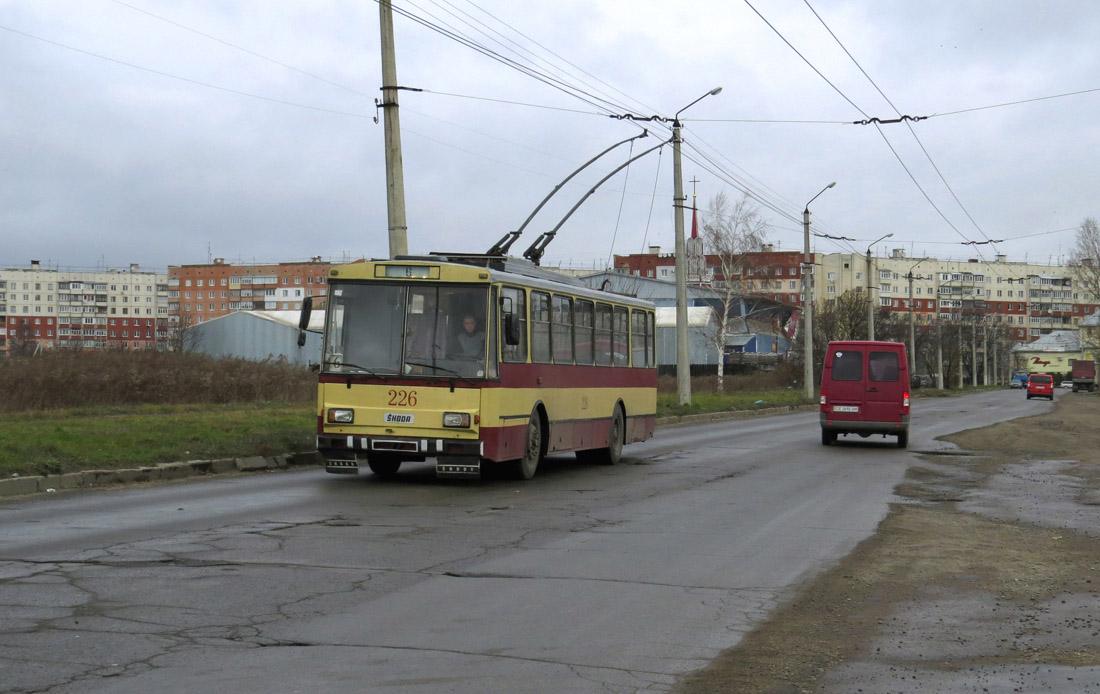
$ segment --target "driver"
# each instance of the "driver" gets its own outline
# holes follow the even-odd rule
[[[480,329],[476,317],[468,314],[463,319],[462,328],[457,337],[458,351],[461,356],[478,357],[483,357],[485,349],[485,333]]]

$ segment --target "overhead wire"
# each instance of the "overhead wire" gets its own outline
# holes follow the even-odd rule
[[[937,174],[960,208],[982,236],[988,240],[989,237],[976,221],[962,202],[946,179],[912,126],[907,117],[902,116],[901,112],[890,98],[884,92],[842,42],[808,0],[803,0],[807,7],[838,45],[855,65],[868,81],[898,115],[900,120],[904,121],[906,126],[914,139]]]

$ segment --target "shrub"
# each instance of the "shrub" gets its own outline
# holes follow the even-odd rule
[[[259,362],[240,359],[220,359],[193,353],[112,350],[96,351],[55,350],[31,357],[12,357],[0,360],[0,410],[9,412],[63,408],[153,404],[230,403],[260,401],[294,403],[308,403],[316,397],[316,375],[306,368],[275,360]]]

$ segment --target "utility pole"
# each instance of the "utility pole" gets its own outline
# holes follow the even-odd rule
[[[673,141],[675,250],[676,298],[677,359],[677,388],[679,405],[687,405],[691,403],[690,358],[690,348],[688,332],[688,323],[686,269],[685,255],[686,251],[683,211],[686,198],[683,192],[681,158],[681,125],[678,118],[682,112],[707,96],[716,95],[723,89],[718,87],[708,92],[678,111],[673,118]]]
[[[908,277],[909,326],[910,358],[910,376],[915,375],[916,367],[915,330],[915,325],[913,285],[914,279],[911,268]]]
[[[870,245],[866,252],[866,278],[867,292],[868,314],[868,340],[875,340],[874,321],[874,306],[872,288],[871,251]]]
[[[868,295],[867,299],[868,303],[868,340],[875,340],[874,325],[874,318],[875,308],[873,299],[872,284],[871,257],[871,248],[880,241],[886,238],[892,237],[894,233],[888,233],[869,244],[866,253],[867,291]]]
[[[942,320],[940,316],[937,316],[937,388],[941,391],[945,389],[944,378],[943,343]]]
[[[978,353],[977,348],[977,343],[978,329],[977,318],[975,315],[972,327],[972,366],[971,385],[975,387],[978,386],[978,364],[977,357]]]
[[[383,110],[385,147],[389,249],[390,257],[407,254],[407,228],[405,207],[399,114],[398,109],[398,88],[393,27],[392,6],[390,0],[379,0],[381,40],[382,74],[383,78],[381,106]]]
[[[808,399],[812,400],[815,394],[813,368],[814,355],[813,350],[813,325],[812,318],[814,291],[813,286],[813,267],[810,246],[810,213],[808,207],[818,196],[836,185],[835,181],[829,184],[810,200],[804,208],[804,261],[802,269],[803,289],[803,303],[805,319],[804,332],[804,380],[805,394]]]
[[[691,400],[690,361],[690,345],[688,337],[688,323],[686,269],[686,248],[684,227],[683,210],[686,199],[683,193],[681,159],[681,134],[679,121],[674,119],[673,136],[675,258],[677,347],[677,385],[678,401],[680,405],[689,405]]]

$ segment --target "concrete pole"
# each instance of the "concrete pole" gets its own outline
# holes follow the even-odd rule
[[[872,290],[871,249],[869,246],[866,252],[866,279],[867,291],[868,313],[868,340],[875,340],[874,319],[875,310]]]
[[[814,353],[813,346],[813,326],[812,317],[814,294],[814,268],[812,262],[810,246],[810,215],[808,207],[813,201],[827,190],[837,185],[835,181],[829,184],[824,188],[807,203],[804,209],[804,250],[803,279],[805,326],[804,331],[804,372],[805,394],[807,398],[812,400],[815,395],[813,368]]]
[[[963,352],[964,348],[963,331],[961,321],[957,321],[957,350],[958,358],[957,363],[958,367],[957,386],[960,390],[964,387],[963,360]]]
[[[687,290],[685,260],[686,251],[683,210],[686,199],[683,192],[681,166],[681,139],[680,122],[674,119],[673,139],[675,250],[677,354],[677,384],[678,400],[680,405],[687,405],[691,403],[690,350],[688,334]]]
[[[945,389],[944,378],[943,343],[942,324],[937,316],[937,387],[940,391]]]
[[[987,347],[986,355],[987,363],[991,363],[991,380],[987,379],[986,385],[997,385],[999,382],[999,376],[997,366],[997,337],[995,333],[992,343],[992,351],[990,352]]]
[[[804,333],[804,376],[805,394],[807,398],[812,400],[815,394],[813,368],[814,355],[813,348],[813,333],[812,310],[813,294],[812,281],[813,277],[810,244],[810,214],[807,206],[804,211],[804,259],[803,268],[804,314],[805,318]]]
[[[916,369],[915,329],[915,321],[913,291],[913,283],[914,279],[911,270],[908,277],[909,315],[909,324],[910,332],[909,339],[910,361],[910,375],[911,379],[915,375]]]
[[[975,387],[978,386],[978,364],[977,335],[978,329],[976,321],[972,328],[972,366],[971,385]]]
[[[985,386],[989,385],[989,330],[981,330],[981,362],[982,366],[981,375],[981,385]]]
[[[403,179],[403,171],[398,103],[398,90],[391,0],[379,0],[381,39],[382,73],[382,102],[384,126],[389,244],[390,257],[407,254],[407,231]]]

